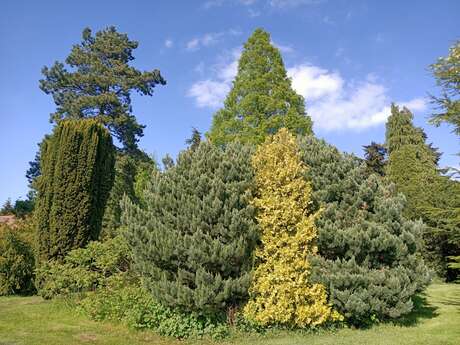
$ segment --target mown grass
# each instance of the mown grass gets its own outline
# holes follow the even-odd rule
[[[311,333],[293,332],[273,332],[262,335],[233,334],[230,339],[216,342],[223,345],[364,345],[372,344],[381,345],[401,345],[423,344],[456,345],[460,344],[460,284],[442,284],[438,283],[430,286],[424,295],[418,297],[416,301],[417,307],[411,314],[396,322],[380,324],[364,330],[346,328],[334,332],[328,331]],[[139,331],[131,330],[120,324],[94,322],[75,312],[72,307],[61,302],[44,301],[39,297],[0,297],[0,345],[38,345],[109,344],[107,345],[144,344],[172,345],[179,344],[213,344],[211,340],[182,341],[161,337],[149,331]]]

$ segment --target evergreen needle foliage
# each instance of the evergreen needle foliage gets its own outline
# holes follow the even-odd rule
[[[406,108],[400,109],[393,104],[392,113],[387,122],[386,139],[389,157],[387,168],[387,176],[396,186],[398,191],[403,193],[407,199],[407,206],[404,211],[410,219],[417,219],[422,218],[428,227],[424,237],[426,242],[425,255],[428,260],[438,272],[449,280],[455,280],[457,273],[448,267],[448,257],[459,255],[460,251],[459,231],[460,227],[460,182],[440,175],[436,165],[436,156],[431,147],[425,143],[426,136],[421,128],[415,127],[412,122],[413,114]]]
[[[56,112],[51,114],[51,121],[56,122],[66,118],[82,118],[97,117],[123,145],[124,149],[131,151],[136,149],[138,138],[142,136],[144,126],[138,124],[135,117],[132,113],[131,100],[131,92],[136,91],[141,94],[151,96],[156,85],[166,83],[158,70],[147,71],[141,72],[129,64],[134,60],[132,53],[138,46],[138,42],[130,40],[127,35],[117,32],[116,27],[109,27],[98,32],[93,36],[89,27],[83,30],[81,43],[74,45],[65,63],[57,62],[50,68],[45,67],[41,70],[44,77],[40,82],[40,87],[46,94],[51,94],[57,107]]]
[[[253,202],[258,211],[257,217],[262,233],[261,239],[262,243],[256,252],[257,265],[254,274],[254,280],[250,290],[251,298],[244,310],[246,317],[263,325],[280,325],[302,327],[321,324],[329,319],[339,318],[338,314],[332,312],[327,302],[326,288],[321,284],[314,284],[309,281],[310,269],[309,256],[317,254],[316,242],[317,233],[315,222],[319,212],[311,213],[311,187],[304,177],[306,166],[301,162],[295,138],[284,127],[275,136],[267,138],[266,142],[260,146],[253,158],[253,164],[256,176],[257,196]]]
[[[38,190],[38,197],[35,215],[37,224],[38,244],[38,260],[61,259],[71,250],[85,246],[91,240],[95,240],[99,237],[106,201],[113,183],[114,149],[110,134],[99,122],[93,119],[85,120],[70,120],[62,121],[55,129],[51,138],[43,142],[41,152],[41,165],[42,173],[37,182]]]
[[[123,203],[123,221],[126,226],[136,268],[146,282],[146,286],[156,300],[164,305],[202,313],[215,313],[237,305],[247,297],[252,265],[252,253],[258,233],[254,218],[254,209],[250,202],[253,192],[253,174],[250,162],[251,149],[238,144],[230,144],[224,150],[207,142],[202,142],[196,147],[180,153],[176,164],[163,172],[155,172],[143,193],[141,206],[134,204],[125,196]]]
[[[253,143],[258,144],[264,142],[266,136],[274,134],[281,128],[285,127],[293,133],[300,134],[312,134],[312,123],[310,117],[305,113],[304,99],[294,91],[291,85],[291,81],[288,77],[279,50],[271,44],[270,35],[261,29],[257,29],[245,44],[238,65],[238,73],[233,83],[233,87],[225,100],[224,107],[215,114],[213,120],[211,128],[207,135],[214,144],[221,145],[236,140],[246,143]]]
[[[308,178],[312,180],[313,192],[312,196],[314,208],[323,207],[323,211],[317,220],[319,256],[312,256],[312,280],[326,285],[330,293],[330,300],[335,308],[351,323],[362,326],[373,321],[389,318],[396,318],[411,311],[413,307],[412,298],[425,287],[429,279],[428,271],[420,254],[423,225],[420,221],[413,222],[402,217],[405,198],[383,179],[374,174],[369,175],[365,164],[361,163],[356,157],[342,154],[335,148],[313,137],[299,139],[303,162],[311,168],[307,171]]]

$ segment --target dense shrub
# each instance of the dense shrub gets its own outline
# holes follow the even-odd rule
[[[161,335],[179,338],[210,336],[214,338],[224,338],[228,333],[229,329],[225,322],[224,314],[220,318],[215,315],[211,316],[206,316],[192,312],[187,312],[164,306],[155,301],[149,291],[141,287],[139,282],[136,284],[126,284],[125,280],[118,276],[112,278],[107,286],[87,295],[79,304],[80,309],[93,320],[111,320],[120,321],[131,327],[138,329],[150,329]]]
[[[118,236],[105,242],[91,241],[86,248],[76,249],[72,251],[65,257],[63,262],[53,261],[49,261],[42,264],[36,271],[36,283],[39,294],[45,298],[52,298],[58,295],[64,295],[73,293],[89,291],[106,285],[109,278],[115,275],[127,272],[129,265],[130,256],[128,247],[123,237]]]
[[[29,234],[23,233],[21,227],[9,228],[5,226],[0,226],[0,295],[5,295],[21,293],[21,294],[33,292],[34,288],[33,280],[35,261],[31,244],[27,240]]]
[[[323,207],[323,212],[317,221],[318,231],[318,248],[320,256],[312,257],[312,279],[326,285],[330,293],[330,299],[334,306],[351,323],[361,325],[374,320],[388,318],[396,318],[403,314],[410,312],[413,306],[412,297],[426,286],[429,279],[428,271],[420,254],[423,223],[410,221],[403,217],[405,197],[396,193],[393,186],[380,177],[366,172],[366,166],[354,157],[342,154],[335,148],[313,137],[306,137],[299,141],[304,162],[310,167],[306,175],[312,180],[313,190],[313,199],[315,207]]]
[[[252,266],[252,254],[258,234],[253,207],[250,203],[253,190],[253,174],[250,162],[251,149],[238,144],[230,144],[225,149],[216,147],[207,142],[202,142],[197,148],[184,151],[178,157],[177,164],[163,172],[155,172],[149,184],[143,192],[142,205],[136,205],[125,197],[123,220],[130,238],[135,266],[145,281],[147,287],[155,299],[166,306],[183,308],[187,310],[208,313],[218,312],[237,305],[246,299],[249,285]]]

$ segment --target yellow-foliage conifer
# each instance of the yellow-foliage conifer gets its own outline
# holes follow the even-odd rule
[[[322,285],[309,283],[310,267],[308,257],[317,253],[315,242],[317,231],[314,221],[319,214],[310,212],[311,196],[311,184],[304,179],[306,167],[301,160],[295,138],[284,127],[275,135],[269,138],[257,150],[252,161],[255,170],[258,195],[254,200],[254,204],[258,211],[257,217],[261,230],[261,245],[256,251],[256,266],[252,285],[250,289],[250,299],[244,310],[245,317],[263,325],[280,325],[300,327],[319,325],[328,320],[336,319],[340,317],[327,302],[326,288]]]

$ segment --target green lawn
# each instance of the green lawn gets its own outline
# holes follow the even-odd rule
[[[400,345],[423,344],[460,345],[460,284],[433,284],[428,289],[425,295],[420,297],[418,310],[397,323],[387,323],[365,330],[343,329],[336,332],[324,332],[313,334],[306,334],[282,332],[260,336],[235,335],[229,339],[218,343],[224,345],[302,345],[341,345],[394,344]],[[169,344],[210,344],[210,341],[179,341],[160,337],[151,332],[141,332],[128,329],[122,325],[89,321],[84,316],[76,314],[73,310],[62,303],[45,301],[38,297],[1,297],[0,302],[0,345],[37,345],[42,344],[53,345],[92,344],[134,344]]]

